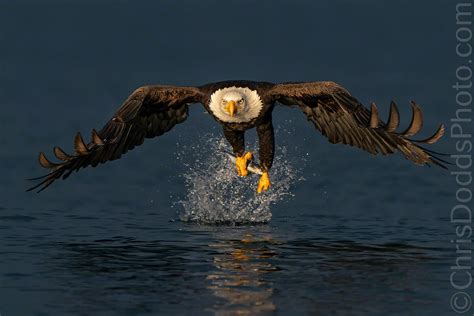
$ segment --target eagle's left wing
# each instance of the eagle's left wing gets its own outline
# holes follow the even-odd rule
[[[366,108],[346,90],[334,82],[310,82],[308,83],[291,83],[277,84],[267,92],[270,99],[286,105],[297,105],[321,133],[332,143],[341,143],[357,147],[374,154],[380,153],[384,155],[391,154],[399,151],[409,160],[417,164],[424,165],[434,164],[444,168],[447,162],[438,157],[436,152],[423,148],[419,144],[432,144],[438,141],[443,135],[445,131],[444,126],[440,126],[433,136],[423,140],[413,140],[408,138],[419,132],[423,122],[421,109],[416,103],[411,103],[413,114],[409,127],[404,132],[397,132],[399,121],[399,114],[396,104],[392,102],[390,108],[390,114],[387,124],[379,118],[376,105],[372,102],[370,111]]]
[[[202,102],[204,95],[198,88],[192,87],[160,86],[144,86],[134,91],[125,101],[115,114],[99,132],[93,129],[90,142],[86,144],[79,132],[76,136],[74,142],[75,154],[67,154],[59,147],[54,147],[54,155],[61,161],[56,163],[49,161],[43,153],[39,153],[39,162],[41,166],[51,171],[44,176],[30,180],[42,180],[32,187],[28,191],[38,188],[40,192],[60,178],[66,179],[72,172],[88,166],[94,167],[101,163],[117,159],[130,150],[142,144],[145,138],[150,138],[162,135],[187,118],[188,114],[188,104]]]

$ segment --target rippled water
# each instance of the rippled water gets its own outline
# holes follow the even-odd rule
[[[207,226],[168,221],[158,213],[149,211],[137,214],[108,211],[67,216],[69,224],[59,226],[60,211],[39,212],[31,216],[20,215],[2,216],[3,230],[6,234],[2,248],[2,309],[20,314],[51,314],[138,315],[175,314],[191,311],[221,315],[238,315],[312,313],[348,313],[362,315],[384,311],[389,315],[404,314],[406,310],[421,310],[436,314],[444,305],[442,291],[437,290],[444,281],[448,250],[431,243],[419,243],[439,235],[434,221],[424,223],[408,221],[386,225],[384,219],[354,221],[335,216],[298,215],[278,216],[267,225],[249,226]],[[417,241],[395,241],[386,234],[402,236],[416,235]]]
[[[85,169],[39,194],[23,192],[31,184],[24,180],[42,174],[35,158],[40,150],[50,155],[55,144],[70,152],[76,131],[89,136],[91,128],[100,128],[131,90],[146,83],[197,85],[212,81],[241,78],[273,81],[332,80],[339,82],[366,104],[376,100],[381,116],[386,118],[391,98],[399,102],[402,130],[410,119],[408,100],[416,100],[424,109],[424,136],[430,135],[441,121],[447,123],[453,114],[454,53],[453,4],[446,2],[305,1],[253,2],[177,1],[159,2],[65,1],[0,1],[0,251],[0,315],[34,315],[450,315],[449,299],[454,291],[449,283],[450,266],[454,263],[456,233],[449,219],[457,188],[448,173],[438,169],[416,167],[400,157],[374,157],[353,148],[330,145],[297,110],[278,105],[273,114],[277,147],[275,167],[271,172],[273,187],[265,195],[256,195],[257,175],[239,178],[224,153],[229,147],[222,139],[222,130],[199,106],[191,106],[188,120],[158,139],[149,140],[120,159],[93,169]],[[451,153],[455,145],[447,138],[433,149]],[[255,151],[255,131],[247,134],[247,147]]]

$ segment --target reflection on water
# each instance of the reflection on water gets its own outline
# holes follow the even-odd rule
[[[153,239],[157,231],[133,237],[120,236],[104,239],[89,239],[85,236],[62,241],[37,243],[35,248],[38,252],[35,256],[41,259],[43,269],[34,277],[47,298],[54,297],[54,301],[48,301],[48,310],[57,315],[73,314],[116,315],[173,315],[192,310],[199,314],[230,315],[301,314],[350,314],[355,315],[376,314],[387,309],[394,315],[403,313],[403,306],[431,306],[440,300],[437,294],[431,290],[437,283],[444,270],[444,249],[417,246],[407,243],[357,242],[353,240],[325,238],[324,228],[319,229],[321,237],[296,236],[270,225],[244,226],[204,226],[177,222],[172,233],[166,234],[169,238]],[[17,295],[24,295],[31,284],[24,284],[17,279],[27,277],[11,273],[4,276],[5,284],[14,284]],[[366,304],[367,298],[371,298],[371,304]]]
[[[272,296],[274,291],[273,284],[265,279],[266,274],[280,271],[268,260],[277,257],[277,252],[267,246],[275,243],[272,239],[271,235],[263,236],[256,236],[253,234],[249,233],[244,235],[242,239],[230,240],[227,239],[219,240],[209,246],[217,252],[213,261],[216,270],[211,272],[207,278],[211,284],[207,287],[212,290],[214,295],[221,300],[215,304],[213,310],[216,315],[251,315],[262,314],[276,310],[276,306],[272,300]]]

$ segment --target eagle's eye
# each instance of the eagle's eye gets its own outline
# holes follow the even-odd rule
[[[239,104],[243,104],[244,103],[244,99],[243,98],[238,101]]]
[[[226,104],[228,102],[224,99],[222,99],[222,104]]]

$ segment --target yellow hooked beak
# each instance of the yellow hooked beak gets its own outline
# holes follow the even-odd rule
[[[237,108],[236,107],[236,102],[231,100],[227,102],[225,109],[229,114],[232,118],[236,112]]]

